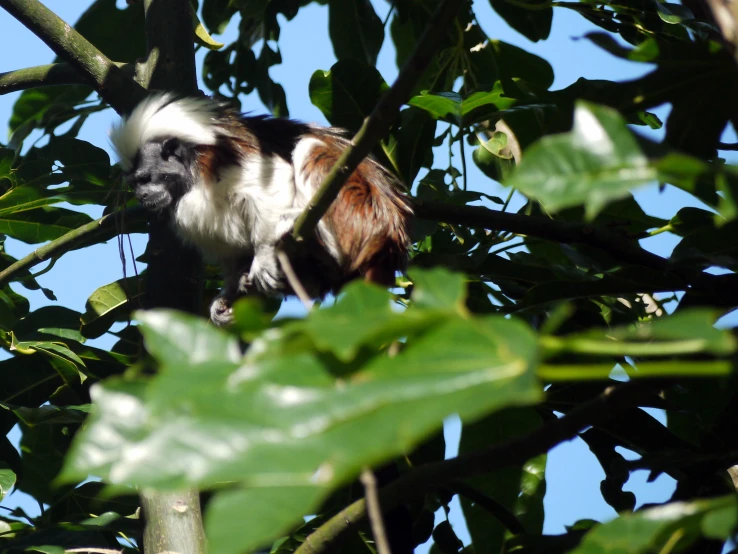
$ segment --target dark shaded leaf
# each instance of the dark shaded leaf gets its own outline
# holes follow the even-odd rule
[[[384,40],[384,28],[382,22],[376,14],[370,0],[330,0],[329,5],[329,30],[335,54],[338,60],[354,59],[372,66],[376,64],[377,56]]]

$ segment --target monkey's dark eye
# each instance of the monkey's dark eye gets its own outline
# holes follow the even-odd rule
[[[181,142],[176,138],[171,138],[164,141],[161,152],[161,156],[163,160],[167,160],[174,155],[176,158],[176,152]]]

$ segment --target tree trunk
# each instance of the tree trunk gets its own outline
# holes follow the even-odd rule
[[[148,58],[140,76],[149,90],[166,90],[186,94],[196,94],[197,88],[190,0],[144,0]],[[146,308],[166,307],[196,313],[201,312],[202,292],[202,263],[197,252],[182,245],[171,229],[167,214],[149,218],[148,273]],[[145,491],[140,496],[145,519],[144,540],[143,546],[145,554],[156,554],[162,552],[176,552],[182,554],[204,554],[204,534],[198,493],[195,489],[177,493]]]

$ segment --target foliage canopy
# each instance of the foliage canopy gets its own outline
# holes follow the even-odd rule
[[[84,313],[59,305],[32,310],[22,290],[40,290],[53,299],[54,276],[29,271],[36,263],[127,234],[147,232],[146,221],[105,150],[77,137],[87,119],[105,108],[125,112],[157,76],[150,27],[166,16],[149,0],[118,8],[114,0],[95,0],[76,23],[72,36],[34,1],[0,0],[0,5],[28,26],[60,54],[56,65],[0,73],[0,93],[23,90],[12,111],[9,144],[0,147],[0,344],[3,348],[0,423],[6,435],[17,424],[22,432],[20,453],[6,436],[0,443],[0,500],[14,488],[45,506],[38,517],[17,509],[0,515],[0,552],[136,549],[143,544],[137,491],[204,490],[206,535],[211,553],[370,552],[376,549],[358,476],[365,467],[396,469],[397,476],[378,491],[388,527],[398,506],[411,516],[406,532],[415,546],[433,538],[432,553],[721,552],[738,527],[734,474],[738,395],[735,329],[714,324],[738,306],[738,170],[720,158],[726,126],[738,126],[736,47],[703,3],[489,0],[505,23],[533,42],[548,39],[555,9],[574,10],[599,28],[585,38],[618,58],[652,65],[643,78],[622,82],[582,79],[553,91],[553,69],[543,58],[487,35],[473,14],[478,2],[459,2],[456,19],[434,21],[440,0],[393,0],[383,22],[370,0],[324,0],[336,64],[315,70],[306,93],[330,123],[358,133],[390,88],[375,66],[382,43],[390,40],[402,69],[429,28],[437,44],[429,63],[406,88],[393,124],[372,144],[373,154],[407,183],[418,215],[410,269],[390,292],[357,281],[303,317],[273,318],[278,306],[249,297],[238,301],[233,329],[216,329],[200,316],[169,309],[140,310],[157,303],[155,266],[91,292]],[[280,62],[280,21],[293,19],[310,0],[200,0],[186,36],[208,52],[199,71],[208,90],[236,100],[255,91],[273,116],[288,116],[286,93],[268,71]],[[621,515],[610,522],[578,521],[560,535],[543,535],[546,452],[576,435],[586,442],[605,472],[600,494]],[[671,476],[678,484],[670,501],[634,511],[636,497],[622,487],[637,468]],[[669,219],[655,217],[631,195],[634,188],[657,185],[680,188],[703,206],[678,209]],[[434,526],[434,514],[457,494],[472,544],[462,545],[447,520]],[[442,421],[457,413],[463,424],[458,458],[446,461]],[[665,232],[680,240],[668,259],[649,252],[647,239]],[[6,237],[42,247],[19,261],[4,251]],[[206,268],[203,290],[213,292],[221,284],[214,268]],[[223,45],[217,40],[232,20],[238,27],[237,40]],[[106,333],[117,338],[110,350],[89,344]],[[665,128],[665,138],[657,143],[638,128]],[[469,183],[471,163],[487,177],[485,182]],[[665,411],[665,426],[643,410],[644,406]],[[101,221],[77,208],[104,207]],[[663,123],[650,109],[671,105]],[[510,211],[512,196],[526,199],[521,209]],[[622,457],[623,447],[639,455],[635,462]],[[187,0],[168,0],[186,12]],[[442,158],[440,146],[457,154]]]

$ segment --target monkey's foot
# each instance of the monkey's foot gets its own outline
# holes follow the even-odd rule
[[[217,326],[225,326],[231,324],[233,321],[233,310],[229,301],[224,296],[220,296],[215,298],[210,308],[210,320]]]
[[[251,266],[247,279],[248,283],[262,293],[271,296],[282,293],[285,289],[285,284],[286,280],[277,260],[275,250],[272,246],[261,248],[257,251]]]

